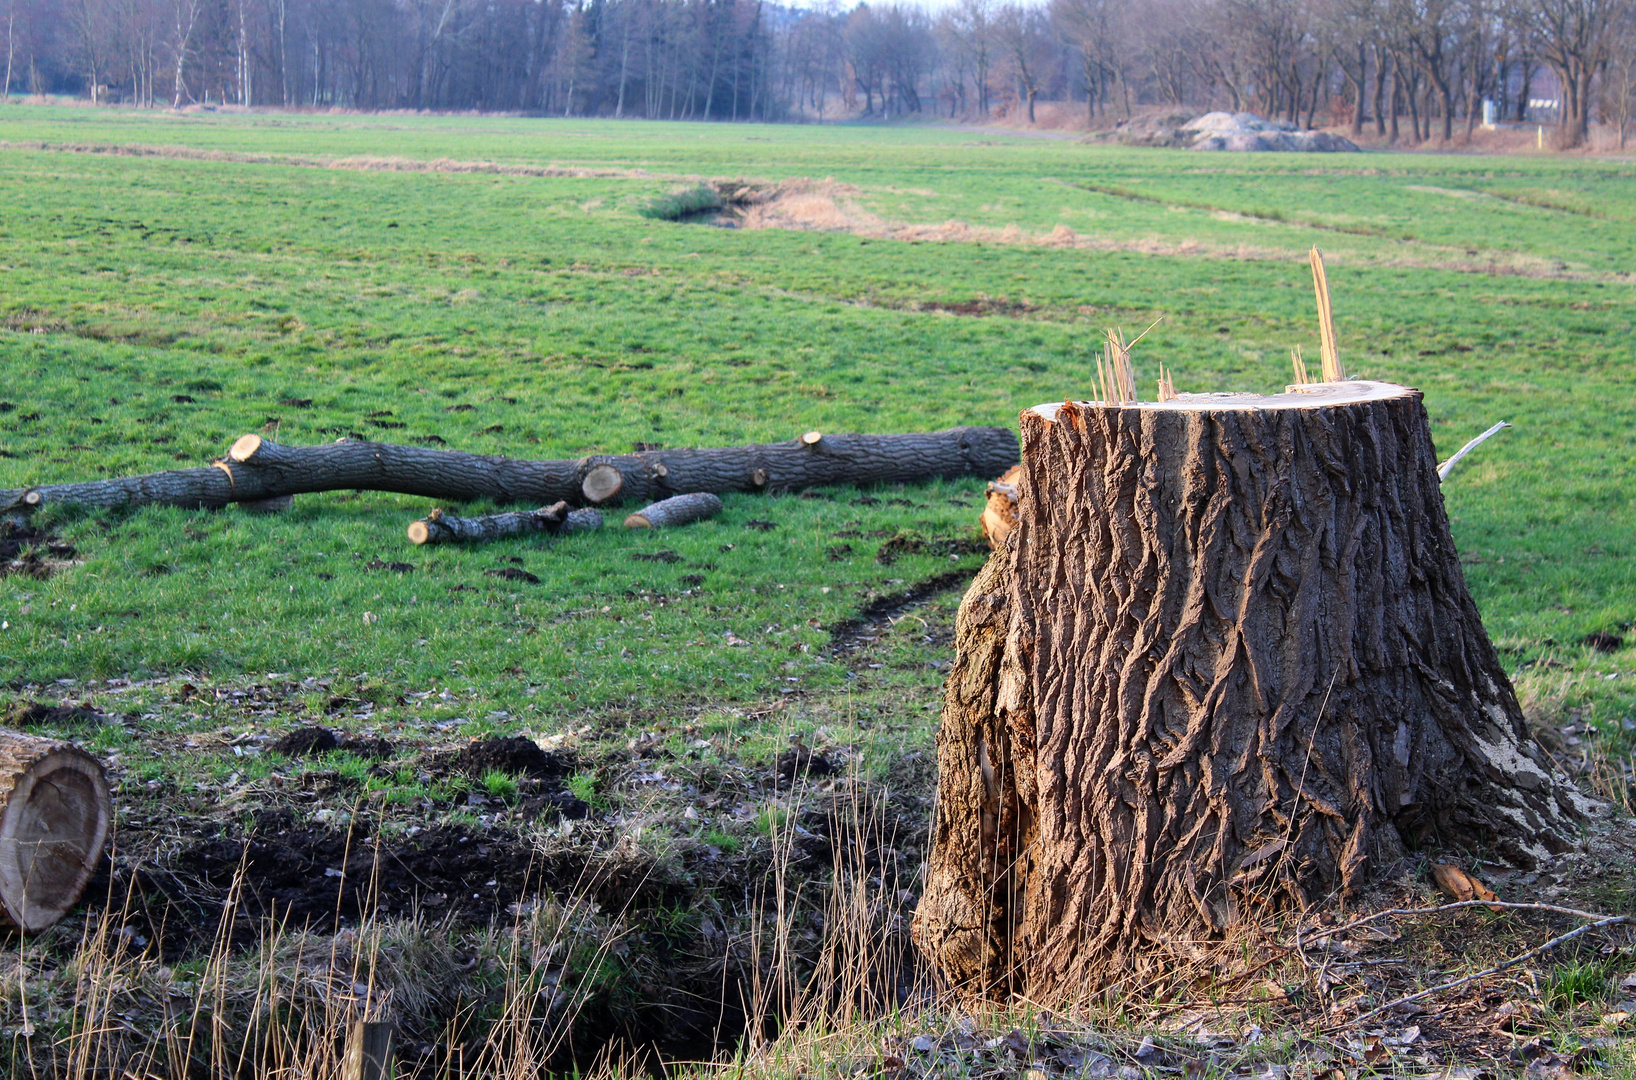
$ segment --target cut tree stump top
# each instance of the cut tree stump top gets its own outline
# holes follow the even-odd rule
[[[1169,400],[1128,403],[1078,402],[1081,406],[1104,409],[1199,412],[1309,409],[1357,404],[1419,394],[1418,391],[1395,384],[1365,380],[1287,386],[1284,393],[1271,395],[1231,392],[1209,393],[1182,393]],[[1049,421],[1055,422],[1066,401],[1037,405],[1030,411]]]

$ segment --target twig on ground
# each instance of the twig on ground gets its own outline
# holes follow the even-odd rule
[[[1438,468],[1439,482],[1446,480],[1455,465],[1467,455],[1485,441],[1503,430],[1511,426],[1508,422],[1502,421],[1495,424],[1484,432],[1469,441]]]
[[[1456,902],[1427,908],[1397,908],[1380,911],[1340,926],[1323,928],[1322,937],[1331,937],[1389,917],[1417,917],[1482,906],[1493,911],[1537,911],[1591,921],[1485,969],[1392,1000],[1345,1022],[1322,1029],[1325,1035],[1355,1026],[1392,1009],[1435,994],[1461,987],[1498,973],[1593,931],[1611,926],[1636,923],[1636,916],[1609,916],[1551,904],[1478,900]],[[1296,934],[1296,953],[1304,958],[1304,943],[1299,925]]]

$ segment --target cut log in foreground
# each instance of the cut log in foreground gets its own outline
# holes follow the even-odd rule
[[[1420,392],[1375,382],[1300,386],[1283,395],[1184,395],[1156,404],[1041,406],[1022,415],[1024,475],[1018,525],[963,598],[938,745],[939,791],[928,880],[915,920],[917,942],[954,985],[973,994],[1019,992],[1047,1004],[1109,987],[1179,979],[1210,958],[1207,946],[1269,912],[1324,903],[1395,871],[1410,847],[1471,843],[1525,866],[1570,846],[1580,817],[1595,809],[1533,742],[1463,580],[1443,504]]]
[[[626,528],[656,528],[677,526],[708,518],[720,513],[723,507],[720,498],[711,493],[692,493],[673,497],[654,503],[627,517],[624,523]]]
[[[385,491],[451,501],[485,498],[504,503],[645,503],[684,493],[775,492],[819,486],[922,482],[937,478],[996,475],[1017,461],[1016,437],[1000,427],[958,427],[930,433],[886,435],[823,435],[813,432],[788,442],[715,449],[652,450],[634,454],[551,461],[536,461],[352,440],[309,447],[286,447],[249,434],[236,440],[225,459],[209,466],[118,479],[0,491],[0,510],[33,508],[51,502],[98,506],[172,505],[190,508],[214,508],[237,502],[262,502],[302,493],[347,489]]]
[[[440,509],[435,509],[425,518],[412,522],[407,529],[407,536],[415,545],[463,542],[485,542],[507,537],[541,532],[554,535],[599,529],[603,523],[601,512],[587,507],[570,511],[566,502],[559,501],[551,506],[532,511],[512,512],[463,518],[446,514]]]
[[[111,805],[102,766],[94,757],[68,743],[0,729],[0,873],[0,906],[7,920],[27,933],[52,926],[78,901],[101,856],[111,822]]]

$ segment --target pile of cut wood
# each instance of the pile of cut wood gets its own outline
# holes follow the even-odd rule
[[[81,483],[47,484],[0,491],[0,511],[30,511],[51,503],[104,507],[162,505],[218,509],[234,503],[257,513],[287,510],[296,494],[346,489],[385,491],[452,501],[489,500],[540,508],[464,519],[437,510],[408,526],[408,537],[416,544],[481,541],[528,533],[557,534],[601,527],[603,517],[596,507],[637,500],[647,505],[624,519],[627,528],[662,528],[697,521],[721,512],[721,494],[794,491],[812,487],[922,482],[933,479],[993,475],[1019,460],[1015,434],[999,427],[957,427],[935,432],[882,435],[828,435],[814,430],[786,442],[711,449],[639,449],[628,455],[594,455],[578,459],[539,461],[344,439],[331,444],[302,447],[282,446],[250,433],[236,440],[225,457],[202,467]]]

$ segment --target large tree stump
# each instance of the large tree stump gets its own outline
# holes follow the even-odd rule
[[[99,761],[68,743],[0,729],[0,910],[12,924],[29,933],[43,929],[58,921],[80,897],[101,856],[111,821],[110,796]]]
[[[1395,869],[1409,848],[1431,843],[1476,843],[1524,866],[1569,846],[1579,816],[1594,809],[1534,744],[1465,585],[1444,509],[1420,392],[1380,383],[1343,382],[1297,387],[1282,395],[1185,395],[1157,404],[1041,406],[1022,415],[1024,474],[1017,526],[961,604],[939,742],[939,796],[928,879],[914,927],[919,944],[954,985],[976,993],[1024,992],[1034,1001],[1058,1000],[1133,979],[1148,981],[1262,914],[1327,902]]]

